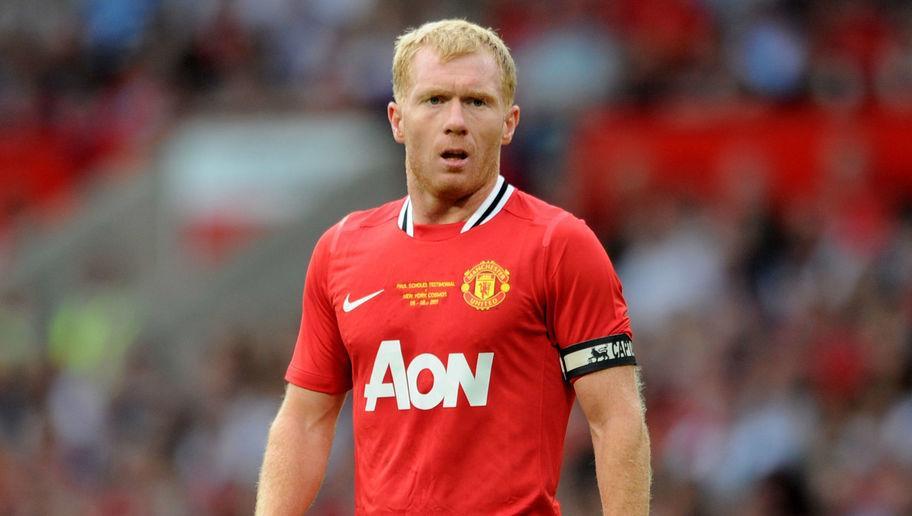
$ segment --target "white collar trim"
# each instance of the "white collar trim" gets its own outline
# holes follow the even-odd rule
[[[463,225],[460,233],[464,233],[493,219],[503,208],[515,190],[513,186],[508,184],[502,176],[498,175],[497,182],[492,190],[482,203]],[[401,208],[397,221],[397,226],[409,236],[414,238],[414,219],[410,197],[407,196]]]

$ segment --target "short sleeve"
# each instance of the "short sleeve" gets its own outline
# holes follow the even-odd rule
[[[329,267],[331,258],[330,247],[333,236],[339,229],[335,225],[321,237],[314,249],[307,272],[303,294],[301,323],[291,362],[286,372],[285,379],[290,383],[303,388],[329,394],[337,394],[347,392],[352,386],[350,359],[339,332],[335,311],[327,288]]]
[[[632,343],[632,333],[626,301],[623,296],[621,283],[604,248],[590,229],[581,220],[566,216],[554,229],[554,234],[549,245],[547,267],[548,286],[546,295],[548,330],[561,355],[561,363],[566,378],[571,381],[585,374],[609,367],[636,364]]]

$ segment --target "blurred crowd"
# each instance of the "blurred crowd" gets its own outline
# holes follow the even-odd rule
[[[516,147],[528,186],[551,186],[557,170],[575,119],[593,106],[633,106],[644,109],[691,101],[717,106],[743,102],[819,104],[830,109],[853,110],[873,103],[904,111],[912,107],[912,10],[903,0],[790,0],[496,1],[260,0],[6,0],[0,18],[0,234],[23,212],[50,219],[65,214],[90,176],[144,156],[171,121],[190,110],[291,110],[330,111],[348,108],[372,109],[381,117],[390,95],[391,41],[405,27],[444,16],[464,16],[499,29],[519,62],[519,100],[524,108],[525,145]]]
[[[912,203],[857,232],[849,228],[858,215],[810,210],[799,213],[776,213],[765,203],[705,207],[663,194],[648,194],[628,210],[616,241],[615,257],[636,324],[638,349],[645,372],[656,479],[654,514],[908,514],[912,508],[912,348]]]
[[[578,163],[580,122],[594,112],[633,111],[640,117],[666,117],[685,104],[713,110],[810,107],[846,120],[872,109],[908,115],[912,110],[912,7],[905,1],[665,0],[598,1],[236,0],[5,0],[0,11],[0,261],[24,234],[78,210],[81,192],[92,181],[145,162],[172,125],[190,113],[370,110],[382,118],[389,96],[392,41],[405,27],[447,16],[465,17],[499,29],[518,60],[522,125],[502,164],[513,184],[580,210],[606,244],[625,285],[645,379],[653,451],[655,515],[822,514],[883,515],[912,513],[912,194],[898,190],[887,201],[878,195],[876,159],[830,160],[839,177],[797,202],[784,202],[755,184],[750,167],[721,193],[701,197],[630,178],[634,171]],[[86,267],[83,287],[47,305],[20,291],[0,294],[0,514],[248,514],[266,431],[280,400],[294,329],[216,327],[197,360],[183,361],[146,336],[134,297],[117,267],[102,259]],[[568,515],[596,513],[597,491],[584,419],[572,416],[560,495]],[[351,513],[350,419],[343,414],[337,451],[317,506],[317,514]],[[600,174],[627,174],[621,193],[572,187],[595,166]],[[610,193],[612,206],[597,201]],[[900,164],[912,177],[912,162]]]

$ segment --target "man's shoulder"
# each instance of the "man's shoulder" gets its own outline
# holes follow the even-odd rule
[[[537,221],[557,215],[565,210],[549,203],[531,194],[521,190],[516,189],[513,196],[503,209],[517,217],[533,221]]]
[[[373,208],[351,212],[344,218],[345,226],[352,230],[362,228],[375,227],[396,219],[405,199],[399,198]]]
[[[542,235],[542,245],[548,247],[553,241],[565,241],[587,236],[592,233],[584,221],[563,208],[551,204],[528,193],[517,190],[515,198],[503,208],[515,217],[526,220],[532,225],[540,228]]]
[[[393,224],[405,198],[400,198],[388,202],[376,207],[352,212],[346,215],[324,232],[320,239],[323,244],[329,246],[331,252],[335,251],[339,244],[340,240],[347,240],[349,236],[354,235],[366,229],[381,226],[385,223]]]

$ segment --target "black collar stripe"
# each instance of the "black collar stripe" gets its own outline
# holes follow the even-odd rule
[[[473,228],[478,221],[482,219],[482,215],[486,212],[490,206],[495,205],[494,199],[500,191],[502,186],[506,182],[502,176],[498,176],[497,181],[491,191],[476,210],[467,220],[461,230],[461,232],[465,232]]]
[[[409,223],[410,204],[410,200],[407,196],[400,211],[397,224],[400,229],[405,232],[410,236],[413,236],[413,232],[409,229],[414,227]]]
[[[407,232],[408,224],[409,212],[408,208],[404,213],[402,229]]]
[[[494,212],[510,185],[504,181],[501,185],[494,199],[482,215],[471,227],[473,228],[485,223]]]
[[[466,222],[460,232],[464,233],[469,230],[486,223],[493,219],[504,207],[515,189],[512,185],[508,184],[502,176],[498,176],[495,186],[479,207]],[[410,198],[406,197],[399,214],[396,225],[409,236],[414,236],[414,220]]]

